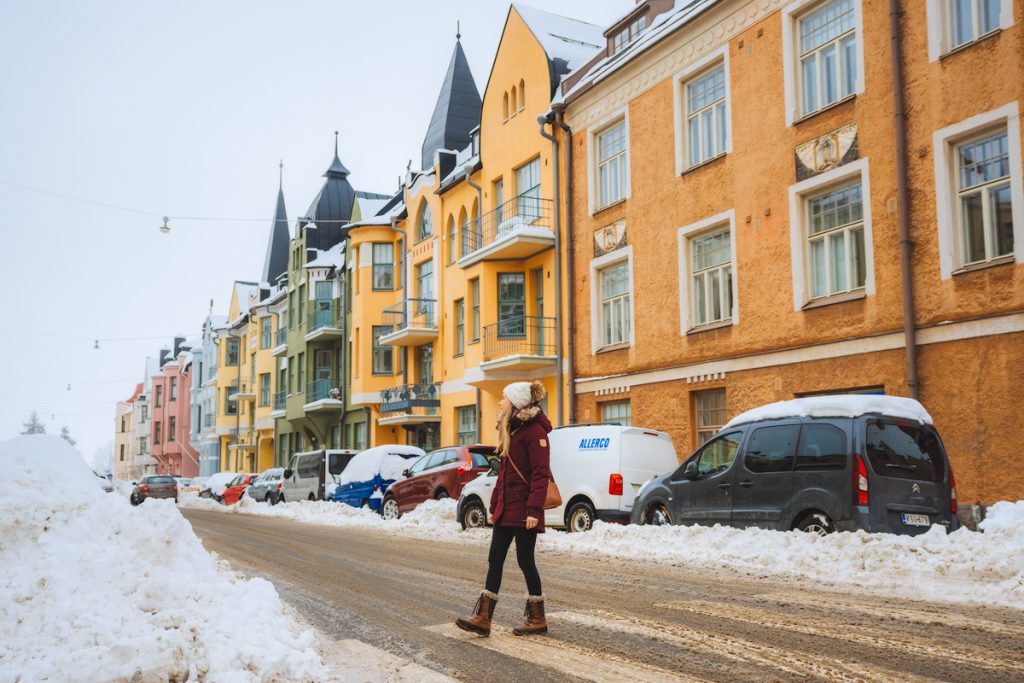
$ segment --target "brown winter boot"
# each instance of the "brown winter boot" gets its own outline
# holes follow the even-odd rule
[[[490,591],[484,590],[481,594],[475,606],[473,615],[468,618],[460,618],[456,619],[456,626],[463,630],[477,633],[483,636],[490,636],[492,618],[498,596]]]
[[[534,596],[530,595],[527,599],[524,615],[526,618],[524,623],[520,626],[513,629],[514,635],[519,636],[547,633],[548,629],[545,615],[544,600],[544,596]]]

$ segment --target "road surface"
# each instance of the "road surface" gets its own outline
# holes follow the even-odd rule
[[[510,630],[522,618],[524,583],[511,551],[491,638],[480,638],[455,629],[452,619],[469,612],[478,595],[486,566],[485,547],[397,537],[254,516],[182,509],[206,548],[229,560],[236,569],[273,581],[283,599],[330,638],[359,640],[439,673],[464,681],[730,681],[848,680],[853,681],[1024,681],[1024,613],[1006,609],[964,607],[819,591],[813,586],[738,579],[728,573],[695,573],[664,566],[646,566],[592,558],[578,559],[539,552],[538,561],[548,599],[549,636],[517,639]]]

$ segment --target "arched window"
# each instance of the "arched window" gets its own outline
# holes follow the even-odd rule
[[[510,98],[512,110],[511,115],[515,116],[517,105],[517,89],[514,85],[511,90],[511,94]]]
[[[519,83],[519,90],[518,109],[522,112],[525,108],[525,83],[522,78]]]
[[[418,239],[421,240],[426,238],[433,234],[433,229],[430,209],[428,204],[424,201],[421,211],[418,223]]]
[[[503,96],[503,119],[506,120],[509,118],[509,97],[508,92],[505,92]]]
[[[454,216],[450,215],[448,221],[448,263],[450,264],[455,261],[457,251],[456,246],[457,230]]]
[[[471,230],[472,226],[466,226],[467,216],[465,206],[460,210],[458,222],[458,227],[461,237],[459,241],[459,255],[464,256],[469,253],[466,247],[465,236],[467,228]]]

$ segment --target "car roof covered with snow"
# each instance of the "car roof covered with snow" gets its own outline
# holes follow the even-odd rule
[[[870,414],[876,414],[912,420],[922,423],[932,424],[932,418],[923,405],[914,399],[902,397],[878,395],[855,395],[830,395],[800,398],[768,404],[739,414],[727,423],[723,429],[737,425],[771,419],[811,417],[835,417],[852,418]]]

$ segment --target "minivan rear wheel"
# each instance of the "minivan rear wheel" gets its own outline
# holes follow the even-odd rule
[[[835,532],[835,527],[832,521],[827,514],[820,512],[812,512],[805,515],[795,527],[798,530],[823,536]]]
[[[381,512],[382,517],[386,520],[394,520],[400,517],[397,501],[394,496],[389,495],[384,498],[382,503]]]
[[[649,509],[646,520],[647,523],[655,526],[670,525],[671,523],[671,519],[667,508],[661,504],[656,504]]]
[[[587,502],[581,501],[576,503],[568,510],[566,527],[569,532],[583,532],[588,531],[592,528],[595,516],[594,508]]]

